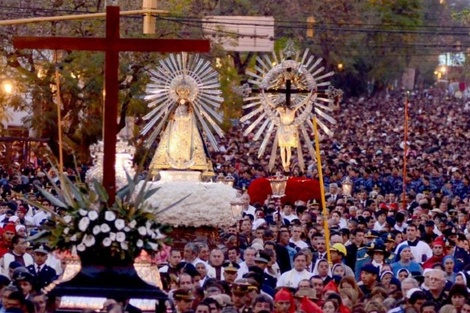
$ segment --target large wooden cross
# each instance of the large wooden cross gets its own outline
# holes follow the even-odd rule
[[[118,84],[119,52],[124,51],[149,52],[180,52],[184,51],[191,52],[209,52],[210,48],[210,44],[209,40],[186,40],[164,39],[142,39],[120,38],[120,11],[118,6],[108,6],[106,10],[106,37],[102,38],[45,37],[17,37],[13,38],[13,43],[16,48],[21,49],[77,50],[100,51],[105,51],[105,84],[104,131],[103,184],[109,195],[111,204],[114,202],[116,192],[115,175],[116,143],[117,130],[118,96]]]

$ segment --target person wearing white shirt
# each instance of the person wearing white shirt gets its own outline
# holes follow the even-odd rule
[[[404,213],[400,212],[398,212],[397,214],[396,212],[395,218],[396,224],[395,222],[394,229],[395,229],[403,233],[404,233],[406,228],[408,225],[405,221],[405,217]]]
[[[2,272],[5,276],[9,277],[9,269],[10,263],[15,261],[20,263],[25,267],[31,266],[34,262],[32,256],[26,252],[26,240],[22,237],[18,235],[15,235],[12,240],[12,247],[13,247],[11,251],[6,253],[0,260],[0,264]]]
[[[199,248],[196,243],[190,242],[185,245],[183,253],[184,259],[185,262],[190,263],[195,266],[199,262],[205,262],[198,257],[199,253]]]
[[[207,276],[211,278],[215,278],[220,281],[224,279],[223,274],[223,268],[222,266],[224,262],[225,261],[223,251],[217,248],[211,251],[210,256],[209,265],[206,267],[207,271]]]
[[[283,208],[281,212],[280,211],[282,221],[281,222],[285,219],[289,221],[290,222],[295,219],[299,219],[299,217],[294,213],[292,204],[288,203],[285,203]],[[277,212],[273,214],[273,217],[276,222],[278,219],[278,214]]]
[[[415,224],[410,224],[406,229],[406,234],[407,240],[404,241],[396,247],[395,254],[398,254],[401,246],[406,245],[410,246],[413,257],[415,261],[419,263],[423,263],[433,255],[432,249],[430,247],[427,243],[421,240],[417,236],[417,228]]]
[[[302,226],[298,225],[296,225],[292,227],[292,234],[290,239],[288,240],[292,243],[296,245],[299,249],[307,248],[309,247],[307,243],[300,238],[300,237],[302,233]]]
[[[379,210],[379,211],[375,213],[377,221],[374,224],[373,230],[381,232],[386,225],[386,217],[387,215],[385,211],[383,210]]]
[[[170,253],[170,255],[168,259],[168,264],[160,268],[159,271],[161,273],[165,273],[172,274],[176,276],[178,276],[178,272],[177,265],[181,262],[182,258],[180,250],[172,249]]]
[[[297,288],[300,281],[305,279],[309,280],[312,275],[309,271],[306,270],[307,261],[307,257],[304,253],[300,252],[294,256],[294,268],[291,270],[284,273],[280,277],[277,282],[276,287],[282,287]]]
[[[249,267],[252,266],[256,265],[255,262],[254,262],[257,250],[255,248],[249,247],[245,249],[244,254],[244,262],[240,263],[240,267],[238,270],[237,275],[237,279],[242,279],[244,274],[245,274],[249,272]]]
[[[37,226],[41,226],[44,220],[47,220],[50,215],[51,214],[49,214],[42,210],[38,210],[34,216],[33,217],[34,225]],[[53,209],[49,201],[47,200],[43,200],[42,202],[42,206],[46,208]]]

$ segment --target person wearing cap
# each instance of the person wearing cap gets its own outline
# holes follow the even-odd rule
[[[173,294],[173,298],[175,302],[176,313],[184,313],[190,311],[192,307],[194,299],[196,299],[194,297],[191,289],[176,289]]]
[[[379,275],[379,269],[370,263],[366,263],[368,264],[363,265],[360,272],[360,279],[362,283],[359,287],[365,296],[369,295],[374,287],[377,285],[377,279]]]
[[[255,258],[255,266],[260,268],[263,271],[262,280],[263,287],[268,285],[269,290],[274,290],[276,286],[277,280],[277,278],[269,274],[268,271],[269,262],[271,259],[273,255],[272,254],[272,250],[260,250],[257,254]]]
[[[245,279],[241,279],[239,280],[238,280],[233,284],[231,289],[232,293],[232,297],[231,297],[233,305],[238,311],[239,312],[243,312],[243,311],[249,304],[247,303],[248,299],[247,295],[250,291],[250,288],[249,290],[250,285]]]
[[[417,226],[411,223],[406,229],[406,238],[407,240],[398,245],[395,252],[398,256],[398,252],[402,246],[406,245],[410,247],[414,261],[421,263],[425,262],[428,258],[432,257],[432,250],[426,242],[419,240]]]
[[[30,272],[30,273],[34,275],[34,286],[36,290],[40,290],[44,287],[51,283],[57,276],[56,271],[51,267],[46,264],[48,256],[48,250],[42,245],[41,245],[35,249],[33,253],[34,264],[27,266],[27,268]]]
[[[384,264],[386,264],[385,260],[388,256],[388,252],[386,250],[384,242],[380,239],[376,239],[368,245],[368,253],[367,257],[363,258],[364,259],[357,260],[357,266],[355,272],[356,279],[360,279],[360,272],[363,265],[370,263],[379,268],[379,272],[381,271]]]
[[[366,245],[373,241],[377,238],[379,237],[379,233],[377,231],[368,229],[370,230],[367,230],[364,236],[364,244]],[[362,255],[358,255],[358,258],[361,258],[366,256],[367,250],[364,250]]]
[[[354,278],[354,273],[350,267],[343,263],[344,259],[347,255],[347,251],[345,246],[341,243],[334,243],[330,248],[330,253],[332,265],[338,264],[342,264],[345,270],[345,272],[344,276],[353,276]]]
[[[21,290],[25,298],[25,299],[29,300],[30,296],[34,289],[33,287],[34,279],[33,275],[25,268],[21,267],[14,270],[12,280],[14,285],[20,290]]]
[[[398,231],[394,231],[389,233],[384,233],[381,237],[382,240],[385,246],[386,255],[385,260],[386,263],[389,264],[393,263],[395,258],[395,255],[393,251],[395,250],[395,246],[396,236],[393,232],[397,232]]]
[[[223,265],[223,280],[227,282],[228,283],[234,283],[237,277],[237,273],[239,268],[239,265],[236,263],[228,261],[225,261]]]
[[[424,224],[424,231],[421,235],[421,240],[425,241],[427,244],[431,245],[432,243],[438,236],[434,231],[435,226],[435,222],[432,220],[427,220]]]
[[[16,261],[23,265],[22,266],[26,267],[33,264],[33,259],[30,254],[26,253],[26,249],[27,243],[25,239],[19,235],[15,235],[12,240],[11,251],[5,254],[1,260],[0,258],[0,266],[2,271],[4,275],[8,275],[8,269],[11,262]]]
[[[293,269],[282,274],[277,282],[276,287],[282,287],[297,288],[299,282],[304,279],[308,279],[313,275],[308,271],[306,269],[307,257],[304,253],[300,252],[294,256],[294,267]]]
[[[294,313],[296,310],[295,304],[295,300],[291,292],[284,288],[282,288],[275,294],[274,299],[274,308],[275,308],[274,312],[277,313]]]
[[[14,224],[13,223],[9,223],[3,227],[2,231],[2,237],[0,243],[0,257],[3,257],[10,250],[13,237],[16,235],[16,228]]]
[[[297,303],[297,307],[301,309],[300,310],[299,312],[304,313],[320,313],[323,311],[322,310],[314,301],[318,300],[316,294],[314,290],[300,290],[302,291],[297,291],[294,296]]]

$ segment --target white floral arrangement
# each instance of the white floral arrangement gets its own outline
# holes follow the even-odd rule
[[[230,202],[236,199],[237,195],[237,191],[230,186],[219,183],[208,183],[184,181],[178,182],[162,182],[148,182],[150,186],[158,189],[147,201],[158,216],[160,222],[175,227],[200,227],[205,226],[216,227],[227,227],[237,222],[232,215]],[[171,205],[180,199],[184,199],[174,205],[171,210],[159,211],[158,208]],[[136,188],[138,189],[144,185],[141,182]]]
[[[54,185],[56,196],[40,188],[41,193],[56,207],[64,213],[60,214],[37,203],[32,204],[52,214],[52,219],[44,225],[44,229],[31,240],[46,242],[52,248],[64,251],[70,251],[73,256],[76,252],[81,258],[87,256],[91,258],[118,259],[134,259],[144,250],[151,255],[158,251],[163,243],[169,243],[168,235],[172,229],[157,219],[158,214],[172,208],[172,204],[161,210],[150,209],[148,199],[157,192],[157,188],[149,189],[146,181],[140,185],[139,193],[135,191],[136,181],[128,176],[128,185],[117,193],[115,201],[112,205],[108,205],[108,196],[103,186],[95,180],[91,189],[88,185],[77,185],[73,183],[65,176],[61,176],[61,186]]]

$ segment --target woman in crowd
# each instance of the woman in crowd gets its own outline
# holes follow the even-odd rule
[[[395,262],[391,264],[392,270],[396,276],[398,275],[398,271],[401,269],[406,269],[411,273],[422,273],[422,269],[420,265],[416,261],[412,260],[412,254],[411,249],[408,245],[404,244],[400,246],[397,254],[395,258]]]

